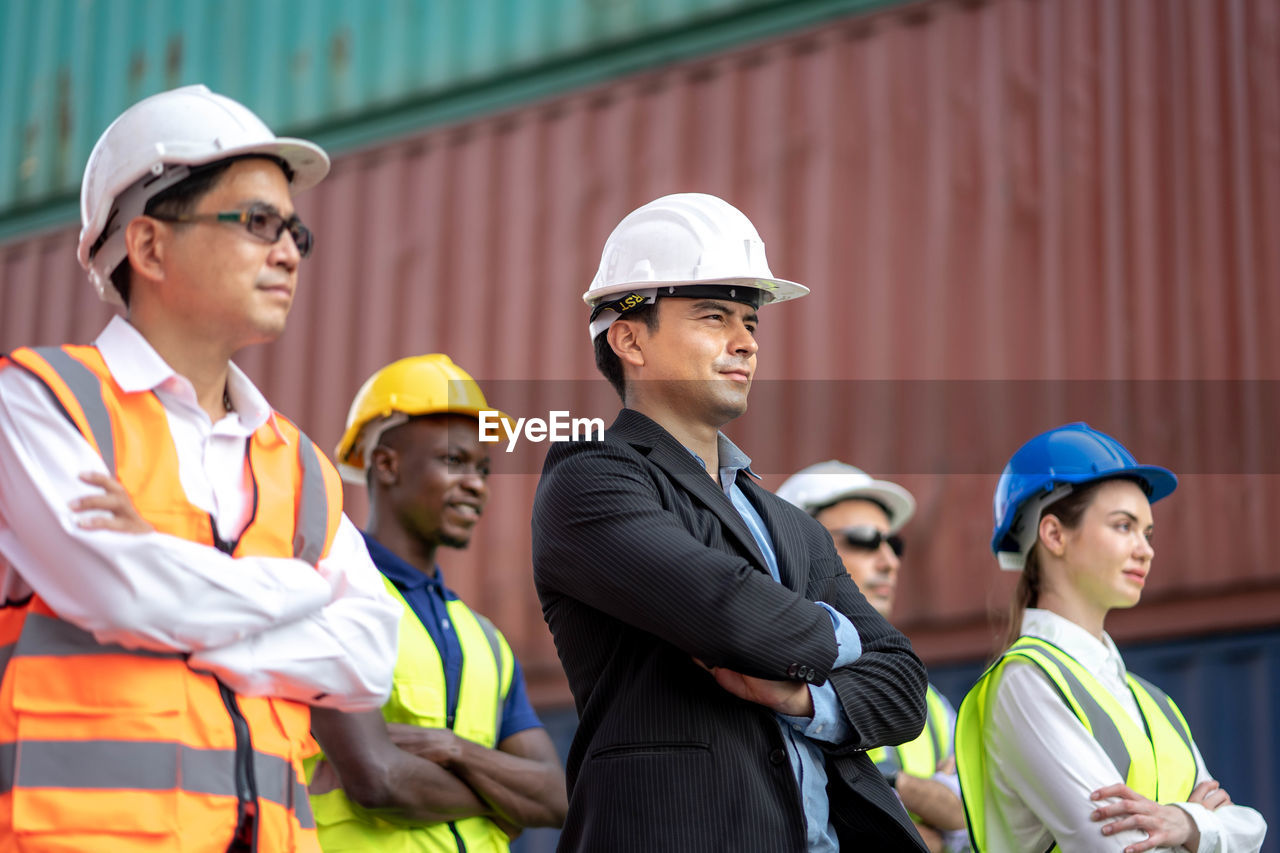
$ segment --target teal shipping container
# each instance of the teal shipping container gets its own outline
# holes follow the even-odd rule
[[[306,136],[337,152],[540,99],[649,67],[778,34],[833,17],[904,2],[900,0],[265,0],[8,0],[0,5],[0,240],[75,219],[80,175],[94,141],[116,115],[143,96],[196,81],[248,105],[279,133]]]

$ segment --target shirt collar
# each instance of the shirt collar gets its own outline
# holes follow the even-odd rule
[[[762,479],[750,469],[751,459],[739,448],[721,432],[717,433],[717,454],[719,458],[719,483],[727,496],[732,488],[736,483],[736,475],[738,471],[745,470],[748,475],[758,480]],[[705,468],[705,461],[688,447],[684,448]]]
[[[400,589],[407,590],[426,587],[432,589],[447,599],[452,599],[456,597],[445,585],[440,567],[436,565],[434,577],[427,575],[401,558],[366,532],[361,531],[372,560],[377,568]]]
[[[98,337],[95,344],[117,384],[127,393],[154,391],[165,386],[184,385],[194,397],[189,380],[174,371],[155,350],[142,334],[124,318],[116,315]],[[264,396],[234,362],[229,362],[227,392],[243,427],[250,432],[269,422],[275,434],[282,441],[288,442],[276,421],[274,412]]]
[[[718,435],[718,452],[721,470],[729,469],[733,471],[744,470],[751,476],[759,480],[759,476],[750,468],[752,460],[725,435],[721,431]]]
[[[731,481],[738,470],[744,470],[751,476],[758,480],[762,479],[750,467],[752,460],[726,436],[720,431],[717,438],[717,454],[719,458],[719,469],[722,476],[728,474]],[[705,466],[705,461],[697,453],[686,447],[685,449],[696,459]]]
[[[1123,660],[1111,637],[1105,631],[1101,641],[1079,625],[1051,611],[1038,608],[1027,608],[1023,619],[1021,633],[1048,641],[1074,658],[1087,669],[1096,673],[1107,671],[1118,674],[1122,681],[1126,672]]]
[[[750,467],[751,459],[747,455],[722,433],[718,433],[718,447],[720,483],[726,494],[732,497],[731,492],[736,486],[736,476],[739,471],[744,471],[750,476],[760,479]]]

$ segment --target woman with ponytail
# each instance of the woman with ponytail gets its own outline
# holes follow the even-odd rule
[[[1002,473],[994,501],[995,523],[992,546],[1001,568],[1023,572],[1011,606],[1009,629],[1000,655],[962,702],[956,729],[956,757],[974,853],[1039,853],[1043,851],[1130,853],[1152,850],[1186,850],[1195,853],[1241,853],[1260,850],[1267,826],[1256,810],[1237,805],[1209,774],[1182,713],[1162,690],[1130,673],[1103,625],[1109,610],[1137,605],[1153,563],[1151,504],[1175,491],[1176,477],[1163,467],[1139,465],[1126,448],[1110,436],[1077,422],[1037,435],[1016,452]]]

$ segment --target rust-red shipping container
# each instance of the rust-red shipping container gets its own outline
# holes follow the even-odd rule
[[[977,659],[989,651],[988,611],[1006,601],[1012,578],[999,576],[989,552],[990,496],[1001,464],[1023,439],[1054,424],[1083,418],[1127,441],[1141,459],[1168,464],[1185,475],[1177,495],[1157,507],[1159,557],[1143,605],[1110,623],[1121,641],[1280,623],[1280,576],[1267,535],[1280,514],[1275,443],[1280,335],[1280,7],[1272,0],[943,0],[850,20],[339,157],[325,183],[299,199],[299,211],[319,235],[288,331],[277,344],[245,353],[241,362],[277,406],[326,446],[336,442],[353,391],[379,365],[412,352],[445,351],[483,382],[493,403],[521,415],[598,414],[616,405],[594,372],[581,299],[609,230],[631,208],[668,191],[705,191],[724,196],[750,215],[767,242],[774,273],[809,284],[811,297],[762,312],[760,378],[750,413],[730,429],[772,487],[801,465],[835,456],[900,480],[918,496],[897,618],[928,662]],[[568,699],[530,579],[528,517],[542,445],[525,445],[508,455],[497,445],[492,505],[471,550],[442,555],[447,580],[508,633],[542,705]],[[89,340],[106,319],[74,261],[74,228],[0,247],[0,347]],[[363,495],[351,494],[354,518],[362,519]]]

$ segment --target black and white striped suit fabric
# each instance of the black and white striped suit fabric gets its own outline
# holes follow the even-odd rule
[[[559,849],[571,851],[759,851],[765,853],[805,850],[804,818],[796,783],[773,712],[725,693],[700,663],[775,680],[831,681],[852,724],[850,738],[827,751],[828,795],[843,851],[888,851],[925,849],[894,794],[864,753],[869,748],[912,740],[924,727],[926,673],[907,640],[868,604],[844,570],[828,533],[812,519],[739,473],[738,482],[765,522],[775,546],[782,583],[775,583],[753,538],[730,501],[687,450],[651,419],[625,408],[602,441],[556,444],[548,451],[532,518],[534,578],[544,613],[574,695],[580,723],[566,766],[571,802]],[[813,602],[821,599],[849,617],[860,633],[864,652],[855,664],[832,671],[836,650],[830,616]]]

